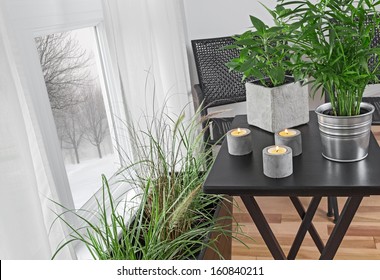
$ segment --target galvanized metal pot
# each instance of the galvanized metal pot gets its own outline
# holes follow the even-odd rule
[[[372,115],[375,109],[373,105],[362,102],[360,107],[368,112],[366,113],[355,116],[332,116],[323,113],[332,108],[331,103],[326,103],[319,106],[316,110],[321,138],[322,146],[322,155],[329,160],[341,162],[352,162],[364,159],[368,154],[368,149],[370,136],[370,132],[372,120]]]

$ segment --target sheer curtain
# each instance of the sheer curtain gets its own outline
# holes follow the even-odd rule
[[[21,66],[18,60],[17,52],[11,44],[9,37],[15,35],[10,33],[2,9],[3,1],[0,6],[0,171],[2,181],[0,185],[0,259],[50,259],[57,246],[67,234],[64,226],[57,222],[53,229],[49,229],[55,217],[54,206],[49,199],[59,201],[57,187],[51,176],[51,172],[41,140],[40,124],[28,105],[31,101],[26,98],[27,84],[20,82],[24,75],[18,71]],[[153,109],[166,105],[168,114],[179,115],[182,109],[189,103],[190,86],[185,43],[182,2],[177,0],[103,0],[107,20],[106,26],[115,67],[119,71],[124,90],[124,96],[130,120],[134,122],[138,121],[142,115],[151,113]],[[72,259],[76,257],[72,249],[68,246],[58,257],[64,259]],[[65,1],[57,1],[62,4],[56,6],[48,0],[40,0],[39,3],[52,5],[52,11],[57,8],[65,9]],[[192,113],[191,106],[188,106],[186,111],[187,117]],[[18,8],[23,9],[21,3]],[[70,1],[71,5],[76,1]]]
[[[52,211],[54,207],[48,198],[57,198],[54,194],[54,187],[49,186],[43,165],[35,165],[40,159],[39,151],[31,143],[36,143],[35,133],[31,128],[31,118],[27,109],[11,49],[0,5],[0,95],[1,99],[0,106],[0,172],[1,176],[0,193],[0,259],[50,259],[56,247],[65,238],[65,231],[59,221],[51,232],[49,228],[55,217]],[[72,259],[75,255],[68,248],[61,253],[59,258]]]
[[[138,121],[142,115],[151,113],[165,106],[167,113],[172,116],[178,116],[185,107],[186,118],[192,114],[192,107],[190,95],[191,91],[188,63],[186,49],[184,14],[182,1],[174,0],[138,0],[107,0],[106,5],[109,33],[113,37],[108,40],[114,42],[116,59],[118,63],[130,118],[134,121]]]

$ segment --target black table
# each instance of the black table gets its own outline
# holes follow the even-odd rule
[[[240,196],[272,255],[276,259],[295,259],[307,231],[308,230],[321,254],[320,259],[333,259],[348,228],[364,196],[380,195],[380,148],[371,132],[369,154],[367,158],[358,162],[350,163],[338,163],[327,160],[321,156],[321,144],[316,115],[314,112],[310,112],[310,120],[308,124],[297,127],[302,133],[303,152],[300,156],[293,158],[293,174],[287,178],[277,179],[268,178],[263,174],[262,153],[263,148],[274,144],[274,135],[252,126],[248,126],[246,116],[240,115],[235,117],[232,127],[250,128],[253,141],[253,153],[245,156],[233,156],[228,153],[226,140],[222,145],[203,187],[204,193],[225,194],[236,196]],[[302,221],[287,257],[280,246],[254,197],[257,196],[289,196]],[[323,196],[341,196],[348,197],[340,216],[325,246],[311,221]],[[306,212],[298,198],[300,196],[310,196],[312,199]]]

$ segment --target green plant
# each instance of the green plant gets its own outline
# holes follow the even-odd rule
[[[322,94],[328,94],[332,105],[332,114],[339,116],[348,116],[360,114],[360,105],[365,87],[368,83],[378,81],[379,69],[379,63],[378,56],[380,52],[380,48],[373,48],[371,44],[380,21],[376,8],[380,1],[368,0],[321,0],[314,4],[308,0],[292,1],[280,0],[277,7],[283,10],[278,23],[282,28],[287,30],[285,38],[290,42],[292,47],[292,54],[291,58],[292,64],[291,69],[296,78],[301,79],[312,77],[314,95],[319,88],[323,89]]]
[[[203,151],[203,131],[199,133],[196,119],[186,123],[183,113],[177,120],[172,119],[163,112],[151,118],[147,117],[142,129],[135,126],[128,126],[132,137],[132,145],[136,153],[133,158],[127,156],[123,159],[129,164],[118,173],[118,177],[122,177],[121,182],[129,184],[139,191],[133,201],[141,202],[133,207],[125,207],[132,202],[125,202],[123,197],[113,197],[107,180],[103,177],[103,195],[98,201],[98,211],[92,215],[94,219],[86,218],[87,213],[65,209],[64,213],[58,215],[58,219],[66,223],[71,230],[70,236],[57,250],[53,257],[68,244],[76,241],[84,243],[94,259],[140,259],[144,260],[167,259],[195,259],[201,250],[207,247],[216,250],[214,240],[207,240],[210,233],[215,232],[220,235],[231,235],[231,231],[220,225],[213,215],[213,210],[218,203],[223,202],[223,197],[216,195],[206,195],[200,190],[210,167],[209,151]],[[68,212],[72,213],[84,223],[82,227],[76,228],[69,223],[63,215]],[[222,219],[231,219],[230,216]]]
[[[265,24],[258,18],[251,15],[250,18],[253,25],[251,29],[240,35],[234,36],[235,44],[225,47],[239,49],[239,57],[233,59],[226,64],[230,69],[243,73],[243,79],[250,78],[259,79],[262,84],[267,87],[272,87],[281,85],[285,83],[286,74],[289,70],[290,63],[289,59],[290,55],[290,49],[284,36],[284,27],[279,24],[276,26],[270,27]],[[277,23],[279,21],[282,10],[270,11]]]

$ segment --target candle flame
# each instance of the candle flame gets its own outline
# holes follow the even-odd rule
[[[279,150],[279,146],[276,146],[275,149],[277,153]]]
[[[288,134],[289,133],[287,128],[286,130],[285,128],[285,133]]]
[[[239,128],[237,128],[237,132],[240,133],[241,131],[241,129]]]

